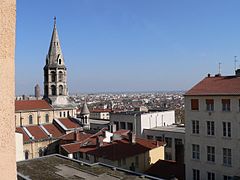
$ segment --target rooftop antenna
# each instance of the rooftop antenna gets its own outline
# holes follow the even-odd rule
[[[236,72],[237,64],[237,56],[234,56],[234,69]]]
[[[221,64],[223,63],[219,62],[218,65],[218,73],[220,76],[221,72]]]

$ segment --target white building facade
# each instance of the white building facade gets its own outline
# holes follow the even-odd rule
[[[154,112],[150,112],[146,113],[142,112],[131,111],[131,112],[111,113],[110,116],[110,122],[111,122],[116,125],[116,129],[127,129],[132,131],[138,136],[142,136],[143,134],[143,130],[146,129],[150,129],[154,127],[171,125],[171,124],[175,123],[175,112],[173,111]]]
[[[186,122],[185,153],[186,175],[186,180],[216,180],[229,180],[240,176],[240,157],[239,153],[240,147],[240,130],[239,132],[240,124],[240,77],[236,76],[219,76],[212,77],[208,76],[191,89],[185,94],[185,116]]]

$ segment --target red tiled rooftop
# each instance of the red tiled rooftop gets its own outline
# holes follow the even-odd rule
[[[102,144],[104,145],[99,148],[96,147],[96,138],[91,137],[93,138],[90,138],[86,141],[83,142],[86,143],[86,146],[79,146],[83,143],[78,143],[68,144],[61,146],[61,147],[69,153],[78,152],[82,152],[94,155],[98,157],[102,157],[111,160],[117,160],[128,157],[138,154],[141,154],[150,150],[157,147],[157,145],[156,141],[137,138],[136,139],[137,142],[135,144],[129,143],[129,140],[125,139],[114,141],[111,143],[104,143]],[[163,146],[163,143],[158,144]]]
[[[51,134],[53,134],[51,135],[55,138],[62,136],[64,133],[59,130],[54,124],[46,124],[44,125],[43,125],[46,130]]]
[[[47,134],[39,127],[41,126],[36,125],[34,126],[30,126],[26,127],[29,132],[30,132],[33,137],[34,135],[34,138],[35,140],[46,139],[48,138]]]
[[[188,91],[187,91],[185,95],[227,95],[240,95],[240,77],[234,76],[220,76],[216,77],[207,77],[194,86]]]
[[[28,110],[38,110],[47,109],[51,110],[52,108],[51,106],[47,101],[43,100],[16,100],[15,103],[15,111]]]
[[[177,179],[181,180],[184,180],[185,178],[185,165],[183,164],[178,163],[174,161],[159,160],[149,168],[145,173],[153,176],[166,179],[170,179],[174,177],[174,175]]]
[[[66,118],[60,118],[58,119],[66,128],[71,129],[78,128],[81,126],[79,124],[72,119]]]
[[[71,133],[64,135],[60,138],[63,140],[75,140],[75,132],[71,132]],[[79,142],[80,142],[90,137],[91,136],[93,135],[81,132],[78,132],[79,136]]]
[[[23,141],[25,142],[30,140],[30,138],[29,137],[21,127],[17,127],[16,130],[16,132],[23,134]]]

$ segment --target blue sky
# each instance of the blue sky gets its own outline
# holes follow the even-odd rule
[[[221,73],[227,75],[234,73],[234,56],[237,55],[240,63],[240,0],[203,0],[199,1],[185,0],[41,0],[37,1],[19,0],[17,4],[17,26],[16,49],[16,94],[33,94],[33,87],[37,82],[43,88],[43,68],[50,41],[53,25],[53,17],[57,16],[57,26],[63,52],[68,71],[68,84],[70,93],[89,92],[128,91],[150,91],[173,90],[185,90],[190,88],[209,73],[214,74],[218,73],[218,63],[222,62]]]

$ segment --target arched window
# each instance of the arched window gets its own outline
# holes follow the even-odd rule
[[[60,58],[59,60],[59,64],[61,65],[61,61],[62,62]]]
[[[62,82],[63,80],[63,72],[61,70],[59,73],[59,81]]]
[[[56,88],[53,84],[51,87],[51,89],[52,95],[56,95]]]
[[[29,124],[33,124],[33,116],[31,115],[29,115]]]
[[[89,123],[87,121],[88,117],[86,116],[84,117],[85,121],[85,124]]]
[[[49,115],[47,113],[45,116],[45,122],[48,123],[49,121]]]
[[[44,155],[44,150],[45,149],[41,148],[39,150],[39,157],[45,156]]]
[[[63,95],[63,86],[61,84],[59,87],[59,95]]]
[[[29,159],[29,151],[26,151],[24,152],[25,160]]]
[[[51,78],[52,82],[55,82],[56,80],[56,73],[53,71],[51,71]]]

